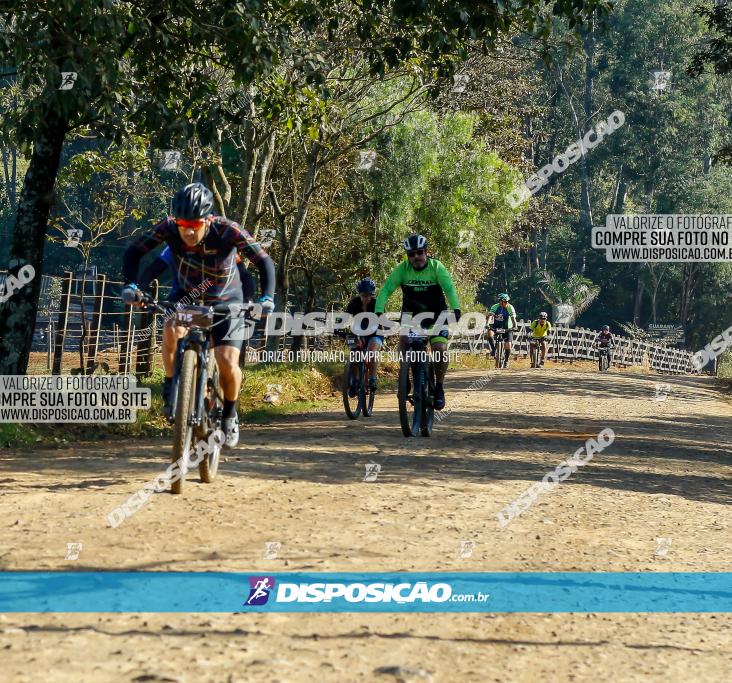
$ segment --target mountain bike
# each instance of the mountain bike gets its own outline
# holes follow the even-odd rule
[[[350,419],[357,419],[361,413],[365,418],[372,415],[375,397],[375,393],[368,385],[366,381],[366,373],[365,348],[363,338],[348,334],[345,339],[349,347],[349,357],[345,366],[342,387],[342,395],[345,412]]]
[[[602,346],[598,347],[598,363],[600,372],[607,372],[609,368],[610,362],[610,350],[614,347],[611,345],[606,346]]]
[[[171,492],[179,495],[182,491],[184,478],[191,459],[193,439],[207,441],[208,453],[204,455],[198,464],[200,478],[203,483],[211,483],[217,474],[222,443],[212,437],[221,432],[224,397],[219,378],[219,371],[211,345],[211,329],[214,324],[215,313],[225,313],[230,317],[251,319],[251,311],[257,306],[251,302],[242,304],[239,313],[232,313],[228,305],[224,308],[200,305],[188,305],[179,307],[169,302],[158,302],[144,293],[140,301],[145,307],[167,316],[175,315],[176,324],[188,328],[186,335],[177,342],[174,371],[169,400],[170,415],[168,419],[174,423],[172,463],[179,462],[182,475],[171,484]]]
[[[541,342],[536,338],[531,337],[529,342],[530,346],[530,350],[531,368],[536,368],[540,367],[540,346]]]
[[[405,436],[416,436],[420,434],[426,437],[431,435],[434,417],[435,372],[433,361],[427,358],[428,335],[409,330],[405,340],[404,354],[400,361],[398,392],[399,415],[402,431]]]
[[[506,334],[507,330],[503,328],[495,328],[493,338],[496,346],[495,361],[495,367],[499,369],[504,367],[504,364],[507,359],[506,357],[507,353],[504,345],[506,340]]]

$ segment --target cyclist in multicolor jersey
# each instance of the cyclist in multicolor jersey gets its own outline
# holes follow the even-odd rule
[[[537,320],[531,322],[530,327],[532,334],[532,343],[540,343],[541,354],[540,365],[543,366],[545,362],[547,350],[547,337],[552,328],[551,324],[548,320],[548,314],[545,312],[540,312],[539,317]]]
[[[407,260],[401,262],[387,277],[376,300],[375,311],[377,315],[384,313],[389,297],[400,286],[403,294],[402,314],[408,313],[412,315],[427,314],[422,320],[422,328],[432,327],[443,312],[447,310],[448,301],[458,321],[461,315],[459,299],[452,278],[443,264],[438,260],[427,255],[427,239],[422,234],[413,234],[403,241],[403,246],[407,254]],[[433,352],[439,359],[435,362],[436,382],[434,404],[435,410],[443,410],[445,403],[444,380],[448,366],[447,348],[449,332],[446,326],[429,339]],[[402,335],[399,345],[400,353],[405,347],[405,340]]]
[[[612,361],[612,349],[614,346],[614,339],[610,330],[609,325],[603,325],[600,332],[595,339],[594,344],[597,348],[601,347],[608,348],[608,368]]]
[[[499,294],[499,303],[494,304],[490,309],[489,316],[487,322],[489,326],[487,337],[494,356],[496,353],[494,338],[495,330],[500,329],[505,329],[505,338],[504,347],[506,351],[503,367],[508,369],[513,332],[517,327],[516,315],[514,307],[509,302],[511,297],[506,293]]]
[[[361,319],[359,327],[353,330],[354,334],[363,338],[364,348],[367,354],[366,364],[369,378],[369,386],[372,391],[377,391],[378,353],[383,344],[383,336],[375,333],[367,334],[359,334],[359,330],[366,331],[369,326],[368,320]],[[357,296],[353,297],[346,307],[344,311],[354,317],[362,313],[375,313],[375,300],[376,284],[373,279],[367,277],[360,280],[356,285]],[[349,386],[349,394],[352,398],[356,395],[357,387]]]
[[[238,253],[258,266],[263,295],[259,300],[263,316],[272,311],[275,279],[274,265],[268,255],[249,233],[236,223],[212,214],[213,194],[202,183],[192,183],[179,190],[173,198],[171,214],[131,245],[124,254],[123,275],[126,284],[122,291],[122,298],[126,303],[137,304],[141,294],[136,282],[141,258],[164,242],[169,246],[178,285],[175,302],[194,290],[204,292],[199,295],[205,305],[216,307],[215,321],[211,331],[224,396],[223,423],[226,447],[233,448],[238,443],[239,433],[236,407],[241,383],[239,357],[243,339],[239,329],[239,321],[231,318],[231,310],[242,303],[242,288],[236,257]],[[167,412],[177,342],[186,332],[186,328],[175,325],[175,319],[166,320],[163,332],[163,361],[165,373],[163,391]]]
[[[170,247],[166,245],[162,252],[145,268],[140,276],[138,285],[141,290],[147,291],[152,281],[160,277],[166,270],[170,269],[172,273],[172,284],[169,299],[176,300],[180,298],[178,294],[179,286],[174,261]],[[256,293],[256,282],[254,278],[245,266],[241,257],[237,252],[237,266],[242,286],[243,301],[253,301]]]

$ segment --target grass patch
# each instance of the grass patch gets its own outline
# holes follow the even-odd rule
[[[266,424],[281,416],[306,413],[340,402],[340,380],[343,370],[342,365],[335,363],[324,363],[315,365],[295,364],[262,364],[246,367],[239,399],[239,416],[243,423]],[[125,439],[136,438],[169,437],[173,430],[163,415],[162,384],[164,376],[160,368],[149,377],[139,381],[137,386],[151,388],[151,409],[137,412],[136,422],[128,424],[0,424],[0,444],[5,447],[22,447],[37,444],[46,446],[61,445],[79,441],[103,440],[118,437]]]

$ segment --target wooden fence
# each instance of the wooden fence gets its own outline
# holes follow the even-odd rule
[[[160,363],[160,350],[163,315],[139,311],[123,305],[119,299],[119,291],[123,283],[109,280],[105,275],[99,275],[90,283],[91,294],[81,293],[79,281],[68,271],[61,279],[61,294],[59,310],[38,320],[28,374],[94,373],[103,372],[148,376]],[[613,365],[620,367],[641,366],[663,373],[678,374],[693,372],[690,362],[691,354],[687,351],[614,336]],[[548,337],[548,358],[561,362],[596,359],[594,340],[599,332],[584,328],[554,326]],[[450,349],[474,354],[485,352],[488,347],[484,329],[479,335],[452,338]],[[529,356],[529,322],[521,320],[514,335],[513,354]],[[314,337],[303,337],[299,341],[311,349],[327,348],[331,340],[322,335]],[[266,346],[267,338],[260,332],[249,342],[248,347],[258,350]],[[153,282],[150,293],[164,298],[168,289]],[[278,348],[287,348],[293,338],[289,335],[278,339]]]

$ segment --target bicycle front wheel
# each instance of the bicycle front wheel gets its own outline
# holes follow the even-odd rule
[[[431,436],[434,418],[435,373],[433,364],[430,362],[426,369],[427,381],[423,383],[422,393],[423,397],[422,406],[422,411],[420,423],[420,432],[423,437],[427,437]]]
[[[375,398],[375,393],[376,392],[365,386],[365,381],[364,383],[363,414],[364,417],[368,417],[372,415]]]
[[[417,365],[403,360],[400,365],[398,392],[398,403],[401,428],[405,437],[415,436],[419,433],[421,413],[421,388],[414,375],[414,369]]]
[[[178,383],[178,395],[176,405],[172,460],[173,464],[178,461],[180,469],[180,477],[171,486],[171,492],[178,495],[182,492],[184,477],[190,461],[190,454],[193,431],[193,427],[189,424],[190,418],[194,410],[195,392],[198,358],[195,349],[187,349],[184,353]]]
[[[355,363],[347,362],[344,370],[342,391],[343,403],[346,414],[350,419],[357,419],[361,413],[363,406],[363,380],[361,364]],[[355,396],[351,397],[348,391],[355,387]]]

